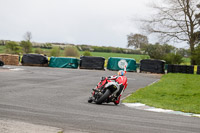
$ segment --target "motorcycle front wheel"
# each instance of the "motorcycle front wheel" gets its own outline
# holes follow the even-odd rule
[[[108,98],[111,93],[111,92],[108,88],[103,95],[96,101],[96,104],[101,104]]]
[[[92,101],[92,97],[89,97],[88,102],[88,103],[92,103],[93,99]]]

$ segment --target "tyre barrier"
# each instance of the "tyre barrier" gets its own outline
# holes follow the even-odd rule
[[[4,62],[0,60],[0,66],[4,66]]]
[[[141,73],[142,72],[161,73],[165,73],[165,69],[167,69],[167,73],[179,73],[194,74],[194,66],[184,65],[165,65],[165,61],[161,60],[145,59],[140,61],[140,64],[136,64],[136,62],[134,59],[130,58],[111,57],[108,59],[107,68],[109,70],[115,70],[113,71],[123,70],[125,65],[127,66],[127,71],[136,71],[138,67],[139,68]],[[79,65],[79,59],[75,58],[59,57],[51,57],[50,61],[48,66],[48,58],[45,56],[38,54],[24,54],[22,58],[22,65],[27,66],[44,66],[64,68],[73,68],[77,69]],[[80,69],[91,69],[104,70],[105,58],[101,57],[81,56],[80,59]],[[7,65],[19,65],[19,55],[1,54],[0,57],[0,66]],[[197,67],[197,74],[200,74],[200,65],[198,66]]]
[[[136,61],[134,59],[128,58],[111,57],[110,57],[108,60],[107,67],[108,70],[112,70],[116,71],[120,70],[124,70],[124,66],[126,66],[126,70],[130,72],[132,71],[136,71],[137,67]]]
[[[97,57],[85,56],[81,56],[80,59],[80,69],[93,69],[102,70],[106,70],[104,68],[105,58],[101,57]]]
[[[197,68],[197,74],[200,74],[200,65],[198,65]]]
[[[17,65],[15,66],[19,65],[19,55],[5,54],[0,54],[0,59],[4,64],[5,65]]]
[[[70,68],[77,69],[78,67],[78,65],[79,59],[75,58],[59,57],[51,57],[49,63],[49,67],[53,67],[64,68]]]
[[[168,65],[167,73],[183,73],[190,74],[194,74],[194,66],[182,65]]]
[[[144,72],[159,73],[164,74],[165,72],[165,61],[161,60],[146,59],[144,59],[140,61],[140,72]]]
[[[23,66],[43,66],[47,67],[48,65],[48,58],[45,56],[38,54],[24,54],[22,58],[22,61],[21,62]]]

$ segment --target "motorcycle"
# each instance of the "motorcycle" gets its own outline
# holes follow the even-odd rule
[[[92,88],[92,95],[93,96],[89,97],[88,102],[91,103],[93,102],[97,104],[107,103],[114,102],[115,105],[118,105],[120,102],[120,98],[122,94],[125,90],[126,89],[128,84],[126,75],[125,77],[126,71],[124,71],[122,72],[125,74],[121,75],[106,77],[102,77],[101,80],[93,90]]]

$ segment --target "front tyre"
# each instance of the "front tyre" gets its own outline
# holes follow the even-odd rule
[[[88,103],[92,103],[93,100],[91,96],[90,98],[89,96]]]
[[[111,92],[108,88],[103,95],[96,101],[96,104],[101,104],[110,96]]]

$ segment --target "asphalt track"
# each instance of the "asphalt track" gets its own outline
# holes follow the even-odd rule
[[[97,133],[200,133],[200,118],[161,113],[151,112],[129,108],[121,104],[117,106],[113,104],[102,104],[104,105],[89,104],[87,100],[90,94],[91,89],[95,86],[100,79],[101,76],[107,76],[116,74],[116,71],[79,70],[73,69],[49,68],[36,67],[10,66],[5,66],[4,68],[0,68],[0,118],[9,119],[50,126],[61,128],[66,132],[74,132],[78,133],[82,132]],[[127,73],[128,81],[128,87],[123,95],[124,97],[133,92],[156,81],[160,78],[160,75],[129,72]],[[14,69],[7,69],[7,67],[10,67]]]

